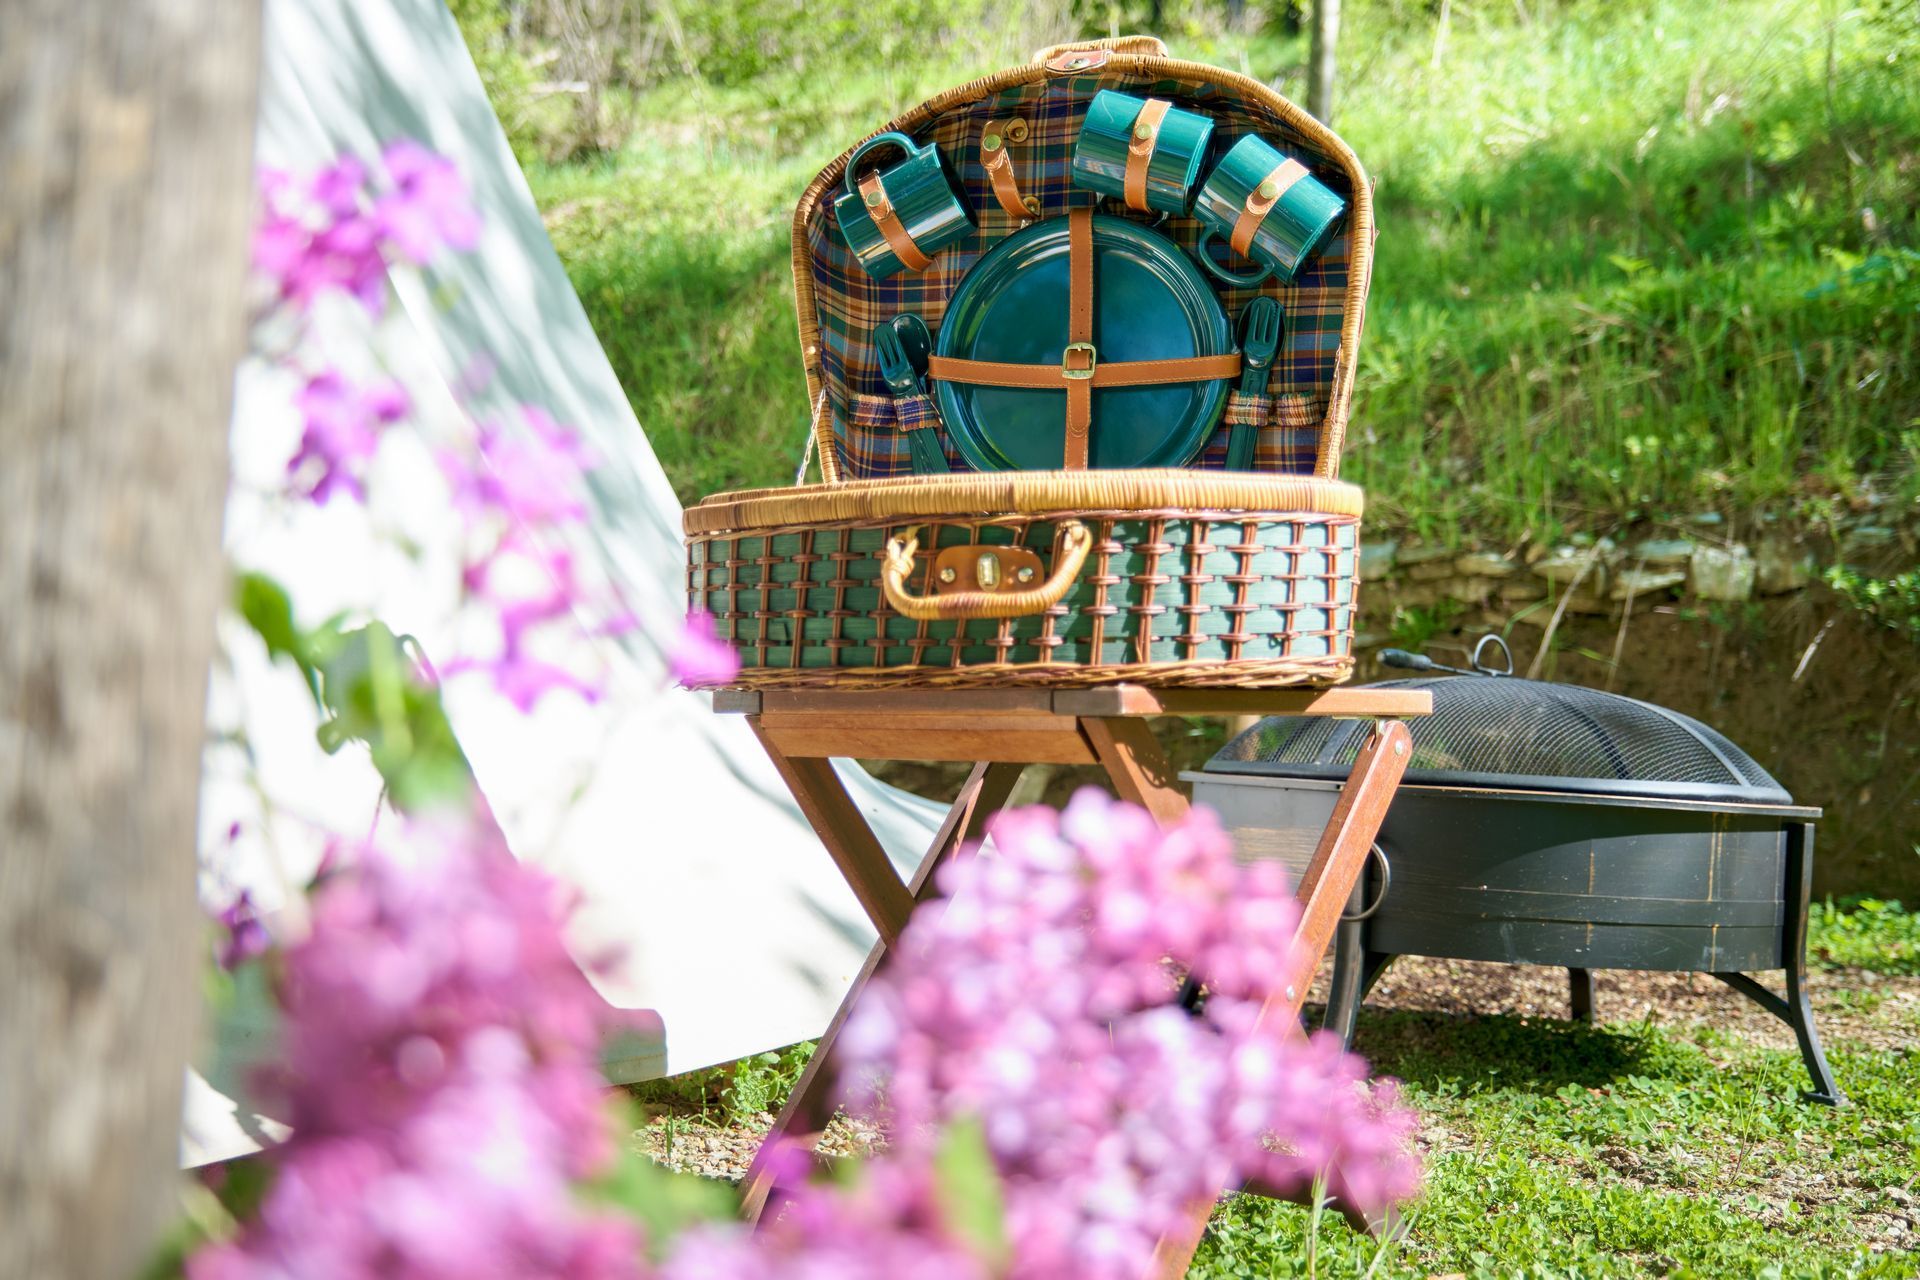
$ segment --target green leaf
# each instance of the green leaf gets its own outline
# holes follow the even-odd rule
[[[1001,1184],[979,1118],[969,1116],[952,1123],[943,1133],[934,1158],[935,1197],[948,1229],[996,1269],[1004,1265],[1010,1257]]]
[[[234,584],[234,607],[265,645],[270,658],[289,657],[298,665],[316,699],[319,695],[313,656],[308,637],[301,632],[295,622],[290,598],[286,590],[273,578],[257,572],[247,572],[239,575]]]
[[[648,1247],[656,1261],[668,1255],[673,1238],[696,1225],[737,1218],[739,1206],[727,1185],[695,1176],[674,1173],[626,1146],[623,1133],[620,1154],[609,1174],[584,1188],[589,1198],[619,1207],[644,1224]]]
[[[330,717],[316,731],[321,746],[331,754],[348,740],[365,743],[396,807],[414,811],[462,796],[472,788],[472,772],[448,721],[437,689],[421,677],[401,638],[379,622],[349,631],[327,630],[309,637],[309,650],[316,656],[320,704]]]

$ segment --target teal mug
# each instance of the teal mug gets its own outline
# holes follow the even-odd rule
[[[1176,108],[1162,99],[1144,99],[1112,90],[1101,90],[1088,105],[1069,165],[1074,185],[1122,200],[1130,209],[1186,215],[1214,127],[1210,117]]]
[[[1323,248],[1346,213],[1346,201],[1317,180],[1299,161],[1287,156],[1255,134],[1241,138],[1215,166],[1196,197],[1193,214],[1205,228],[1194,250],[1203,267],[1225,283],[1245,287],[1259,284],[1271,274],[1287,283]],[[1254,262],[1259,270],[1244,274],[1230,271],[1215,261],[1208,247],[1214,236],[1224,239],[1237,254]]]
[[[973,219],[936,146],[918,146],[905,134],[889,131],[866,141],[848,158],[843,192],[835,199],[835,219],[849,248],[871,276],[881,280],[903,270],[923,271],[938,251],[975,231]],[[891,168],[856,176],[859,163],[869,152],[885,147],[899,148],[906,157]]]

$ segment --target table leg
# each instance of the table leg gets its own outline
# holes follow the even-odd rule
[[[1140,718],[1080,717],[1079,725],[1122,799],[1145,807],[1162,826],[1169,826],[1183,819],[1189,806],[1177,788],[1177,777],[1145,720]]]
[[[839,1075],[833,1056],[834,1045],[850,1013],[889,951],[886,940],[877,941],[783,1106],[742,1183],[742,1215],[749,1221],[758,1221],[767,1206],[772,1189],[771,1176],[762,1158],[778,1140],[795,1139],[812,1146],[833,1116],[836,1104],[833,1090]],[[1004,804],[1025,766],[1003,763],[975,765],[907,888],[916,903],[935,895],[935,877],[939,867],[966,845],[981,838],[986,820]]]
[[[827,759],[789,757],[762,731],[758,717],[748,717],[748,722],[805,815],[883,940],[891,944],[904,926],[912,906],[912,894],[901,881],[880,844]]]
[[[1291,959],[1279,982],[1280,994],[1268,1000],[1261,1012],[1262,1019],[1278,1018],[1295,1027],[1310,981],[1331,940],[1410,759],[1410,737],[1403,722],[1389,721],[1380,724],[1361,750],[1297,890],[1303,906]],[[1180,1226],[1160,1239],[1149,1274],[1156,1280],[1177,1280],[1185,1274],[1216,1203],[1212,1198],[1190,1205]],[[1341,1209],[1351,1222],[1357,1216],[1349,1209]]]

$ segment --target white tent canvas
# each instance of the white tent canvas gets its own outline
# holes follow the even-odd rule
[[[743,723],[711,712],[707,697],[671,687],[659,645],[684,611],[680,508],[564,273],[450,13],[439,0],[267,0],[258,156],[260,166],[308,173],[347,152],[371,159],[392,139],[414,138],[457,161],[486,225],[479,248],[425,269],[393,272],[400,309],[376,324],[346,306],[318,317],[332,348],[383,366],[408,387],[424,427],[531,403],[576,427],[601,460],[592,477],[592,513],[575,554],[614,583],[641,623],[634,633],[600,639],[609,687],[596,704],[556,695],[524,717],[478,680],[447,685],[451,721],[515,853],[579,886],[578,955],[617,944],[624,960],[597,984],[613,1005],[658,1012],[657,1033],[620,1046],[607,1068],[616,1081],[678,1073],[808,1038],[821,1032],[873,942],[872,928]],[[429,654],[454,651],[457,550],[431,505],[377,498],[433,479],[425,443],[384,445],[372,507],[291,508],[270,498],[299,432],[292,379],[266,361],[250,361],[238,377],[227,543],[233,561],[287,582],[306,621],[352,607],[420,638]],[[250,888],[265,908],[298,909],[286,886],[310,873],[329,834],[363,834],[376,813],[379,780],[363,756],[322,754],[313,737],[317,720],[297,674],[272,664],[244,627],[229,625],[210,701],[202,803],[202,844],[214,878]],[[271,1044],[269,1010],[255,992],[224,1020],[189,1096],[184,1157],[195,1163],[249,1150],[262,1131],[244,1092],[245,1067]],[[841,763],[847,785],[904,875],[930,841],[938,810]],[[419,554],[399,555],[377,529],[403,531]],[[473,369],[491,367],[484,390],[466,394]],[[806,407],[795,405],[797,441]]]

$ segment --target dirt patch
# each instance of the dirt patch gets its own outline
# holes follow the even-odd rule
[[[758,1147],[773,1123],[773,1115],[764,1112],[746,1121],[734,1123],[662,1107],[631,1135],[636,1146],[661,1164],[677,1171],[738,1183],[744,1178]],[[839,1116],[832,1122],[816,1150],[830,1157],[862,1157],[872,1154],[883,1140],[878,1128]]]

